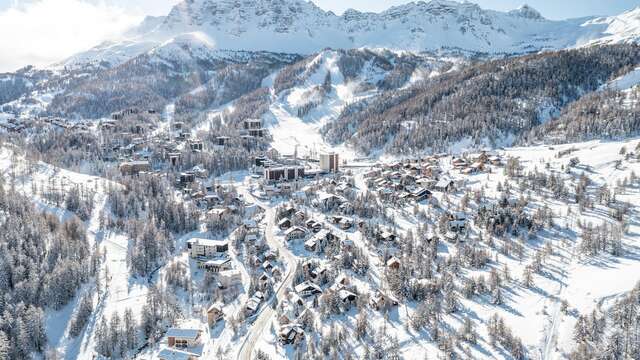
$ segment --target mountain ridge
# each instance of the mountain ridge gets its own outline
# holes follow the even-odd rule
[[[308,55],[326,48],[342,49],[359,48],[383,48],[416,52],[458,51],[471,54],[510,55],[568,48],[594,43],[628,42],[640,40],[640,17],[635,16],[640,8],[612,17],[592,17],[563,20],[548,20],[532,7],[525,5],[507,12],[483,9],[475,3],[443,0],[419,1],[391,7],[378,13],[349,9],[339,16],[330,11],[325,11],[311,1],[297,0],[186,0],[174,6],[167,16],[145,18],[141,24],[128,32],[125,40],[109,42],[71,57],[58,65],[73,66],[102,62],[117,65],[186,33],[200,33],[206,36],[214,49],[275,52]]]

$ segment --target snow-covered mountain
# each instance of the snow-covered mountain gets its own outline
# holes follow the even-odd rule
[[[627,42],[625,43],[637,42],[640,37],[640,6],[638,8],[625,12],[617,16],[613,16],[604,18],[599,18],[589,21],[584,24],[585,27],[598,26],[602,26],[606,27],[602,34],[602,36],[596,40],[592,41],[592,43],[614,43]]]
[[[311,54],[328,47],[345,49],[362,47],[414,51],[459,51],[467,53],[515,54],[572,47],[597,42],[634,41],[640,38],[640,8],[617,16],[602,18],[587,18],[556,21],[545,19],[538,11],[526,5],[508,12],[486,10],[473,3],[442,0],[420,1],[393,7],[381,13],[374,13],[349,10],[340,16],[323,10],[310,1],[300,0],[186,0],[176,5],[166,17],[148,17],[136,28],[128,32],[125,40],[105,43],[68,59],[66,65],[91,62],[118,64],[185,34],[198,33],[197,41],[204,39],[215,49],[280,52],[302,54]]]

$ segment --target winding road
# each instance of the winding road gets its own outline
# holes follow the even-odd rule
[[[282,282],[276,291],[275,297],[270,301],[278,303],[284,298],[285,290],[292,284],[296,259],[283,243],[276,240],[273,234],[275,223],[275,209],[269,205],[258,200],[243,187],[239,190],[247,200],[251,200],[258,206],[265,210],[265,215],[267,218],[267,226],[265,230],[265,235],[267,243],[272,249],[277,249],[279,253],[284,259],[287,265],[287,272]],[[264,331],[268,327],[276,313],[271,304],[266,304],[260,310],[256,319],[251,327],[247,336],[241,346],[237,358],[239,360],[251,360],[256,345],[260,339]]]

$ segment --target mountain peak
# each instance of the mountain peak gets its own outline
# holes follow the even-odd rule
[[[160,46],[177,53],[187,44],[191,43],[198,49],[261,51],[295,54],[311,54],[328,47],[335,49],[368,48],[381,48],[410,51],[441,51],[457,53],[506,54],[527,53],[547,49],[556,49],[584,45],[587,41],[614,42],[627,42],[640,40],[640,20],[635,20],[640,8],[614,17],[549,21],[528,4],[508,12],[481,9],[476,3],[465,1],[439,0],[417,0],[393,7],[381,12],[367,12],[349,9],[340,16],[320,8],[311,0],[182,0],[166,17],[148,18],[126,40],[97,47],[74,57],[74,61],[92,59],[103,61],[106,57],[112,65]]]
[[[532,7],[526,4],[523,4],[518,8],[509,12],[510,14],[533,20],[543,20],[544,18],[539,11],[538,11]]]

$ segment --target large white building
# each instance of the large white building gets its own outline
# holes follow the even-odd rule
[[[228,252],[229,244],[228,240],[214,240],[198,238],[194,238],[187,241],[187,245],[190,255],[190,257],[195,259],[200,258],[210,258],[218,256]]]
[[[337,153],[322,153],[324,154],[320,154],[320,166],[321,170],[329,172],[338,172],[339,168],[339,157]]]

